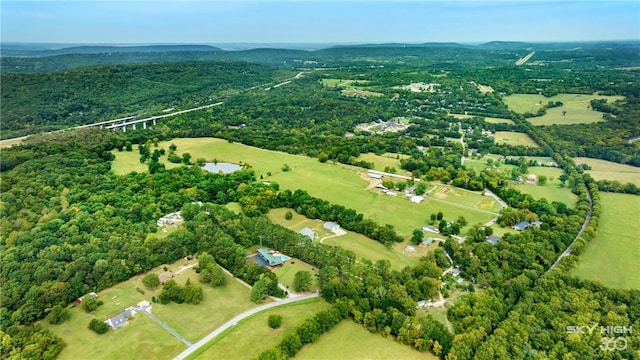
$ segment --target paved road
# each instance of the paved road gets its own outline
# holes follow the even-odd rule
[[[586,192],[587,190],[587,195],[589,202],[589,210],[586,215],[585,220],[580,230],[576,236],[573,241],[561,255],[557,259],[554,263],[547,271],[548,272],[555,268],[560,262],[562,258],[571,254],[571,249],[574,244],[577,240],[582,234],[588,225],[590,221],[593,206],[591,194],[589,189],[587,185]]]
[[[248,317],[268,309],[295,302],[313,298],[319,297],[319,293],[312,293],[314,294],[302,295],[280,300],[276,302],[266,304],[250,310],[235,317],[217,329],[212,332],[196,343],[191,345],[184,351],[175,357],[174,360],[182,360],[184,359],[201,347],[229,328],[235,326],[240,321]]]

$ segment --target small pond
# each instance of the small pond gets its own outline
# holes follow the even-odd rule
[[[205,163],[202,168],[212,173],[217,174],[221,171],[225,174],[229,174],[237,171],[243,168],[242,166],[237,164],[232,163],[220,162],[214,163]]]

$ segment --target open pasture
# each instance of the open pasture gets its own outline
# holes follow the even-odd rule
[[[570,189],[565,187],[561,187],[558,185],[547,185],[541,186],[533,184],[517,184],[512,186],[521,192],[532,195],[536,199],[546,198],[550,204],[552,201],[556,201],[564,203],[572,208],[577,204],[578,196],[572,193]]]
[[[512,110],[519,113],[531,113],[535,114],[539,109],[550,101],[555,102],[560,101],[564,106],[548,109],[544,116],[527,119],[534,125],[573,124],[598,122],[603,121],[601,112],[595,111],[590,108],[590,101],[596,99],[605,99],[610,103],[624,98],[620,96],[589,95],[583,94],[561,94],[548,98],[541,95],[529,94],[514,94],[504,98],[505,104]]]
[[[432,198],[479,209],[496,212],[501,209],[500,205],[492,198],[483,196],[475,192],[443,184],[438,184],[435,189],[428,194],[429,198]]]
[[[539,147],[538,144],[525,133],[514,132],[502,131],[496,131],[495,136],[495,144],[502,144],[514,146]]]
[[[484,121],[488,123],[500,123],[513,124],[513,121],[509,119],[500,118],[488,117],[484,117]],[[454,117],[454,118],[462,120],[472,118],[478,116],[466,114],[451,114],[449,115]]]
[[[469,225],[463,229],[463,234],[472,224],[488,222],[494,215],[484,210],[457,203],[455,197],[445,200],[427,198],[422,203],[416,204],[411,202],[403,196],[389,196],[377,191],[366,191],[370,182],[362,175],[366,170],[358,167],[329,163],[319,163],[317,159],[257,148],[213,138],[195,138],[193,139],[175,139],[158,144],[166,149],[172,143],[176,144],[178,153],[189,152],[194,159],[201,157],[209,161],[214,160],[250,164],[258,177],[263,176],[263,181],[273,181],[278,183],[282,189],[303,189],[311,195],[355,210],[380,223],[393,225],[401,236],[409,237],[412,231],[423,226],[431,213],[443,212],[446,218],[455,219],[462,214],[469,221]],[[121,158],[131,157],[132,152],[114,152],[116,159],[113,164],[114,173],[120,174],[132,171],[119,163]],[[147,167],[137,161],[138,171],[144,171]],[[284,164],[290,165],[290,171],[281,171]],[[482,195],[474,194],[480,201]],[[138,158],[137,152],[134,156]]]
[[[404,154],[386,153],[381,155],[377,155],[373,153],[369,153],[365,154],[362,154],[357,158],[374,164],[373,168],[374,170],[383,171],[387,167],[395,168],[397,170],[396,173],[400,175],[408,175],[409,173],[405,171],[400,168],[400,159],[405,159],[410,157]]]
[[[596,180],[605,180],[618,181],[624,184],[627,183],[632,183],[640,187],[640,167],[636,167],[593,158],[578,157],[573,159],[577,165],[584,164],[590,165],[592,169],[584,172],[590,175]]]
[[[375,262],[379,260],[388,260],[394,269],[401,269],[409,265],[416,265],[418,257],[427,254],[423,248],[416,247],[416,253],[407,253],[403,250],[405,246],[403,242],[398,244],[392,248],[387,248],[382,244],[363,235],[353,232],[347,230],[345,235],[337,236],[323,228],[324,221],[309,219],[289,209],[272,209],[267,216],[274,222],[295,231],[299,231],[303,228],[308,227],[314,230],[317,235],[317,240],[328,245],[339,246],[347,250],[353,251],[356,255],[357,259],[365,258]],[[293,217],[290,221],[283,218],[286,211],[292,211]],[[274,271],[279,275],[284,271],[279,268]],[[291,276],[290,283],[293,283],[294,272]],[[297,260],[295,265],[299,265]]]
[[[296,354],[295,359],[308,360],[324,360],[328,359],[359,360],[365,359],[372,360],[402,359],[407,360],[419,359],[424,360],[435,360],[439,358],[428,352],[420,352],[409,346],[398,343],[391,338],[386,338],[378,334],[372,334],[363,327],[349,320],[343,320],[330,331],[322,335],[318,340],[311,344],[305,346]]]
[[[405,243],[400,243],[390,248],[385,247],[382,243],[376,241],[368,238],[360,234],[348,231],[345,235],[324,239],[322,244],[337,246],[354,252],[358,260],[365,258],[370,260],[374,263],[379,260],[388,260],[392,268],[399,270],[407,266],[413,266],[417,264],[419,257],[425,255],[427,251],[415,245],[416,253],[409,253],[404,251]]]
[[[106,360],[114,358],[143,360],[150,359],[169,359],[185,349],[186,345],[172,335],[144,314],[137,314],[128,320],[128,325],[101,335],[97,335],[87,327],[94,316],[85,312],[78,306],[70,308],[71,319],[59,325],[51,325],[44,321],[40,323],[63,340],[66,345],[57,359],[66,360],[89,359],[102,359]]]
[[[227,276],[227,286],[215,288],[205,284],[199,284],[198,275],[194,271],[188,276],[179,277],[175,280],[182,285],[189,277],[192,283],[202,286],[204,293],[204,299],[199,305],[170,303],[166,305],[154,304],[153,313],[189,341],[195,342],[237,315],[252,308],[258,306],[249,300],[250,289],[231,276]]]
[[[616,288],[629,288],[640,289],[640,261],[640,223],[637,218],[640,211],[640,196],[600,192],[602,207],[601,216],[597,236],[588,243],[577,267],[571,274],[581,278],[600,281],[606,286]]]
[[[303,321],[317,313],[330,307],[324,300],[317,298],[286,305],[264,311],[241,321],[234,327],[215,338],[202,349],[187,359],[193,360],[198,359],[236,359],[240,360],[256,358],[261,352],[279,344],[285,335],[295,330]],[[268,317],[272,314],[279,314],[283,316],[281,328],[271,329],[268,325]]]

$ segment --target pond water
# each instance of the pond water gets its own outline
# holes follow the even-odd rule
[[[229,174],[237,171],[243,168],[242,166],[237,164],[232,163],[220,162],[215,163],[206,163],[202,168],[212,173],[218,174],[221,170],[225,174]]]

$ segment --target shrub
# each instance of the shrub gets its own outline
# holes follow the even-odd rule
[[[273,329],[279,328],[281,326],[282,320],[282,316],[279,314],[270,314],[268,318],[268,325]]]
[[[106,333],[109,329],[109,327],[105,322],[98,320],[94,318],[95,319],[92,319],[89,325],[89,329],[93,331],[98,334],[102,334]]]

